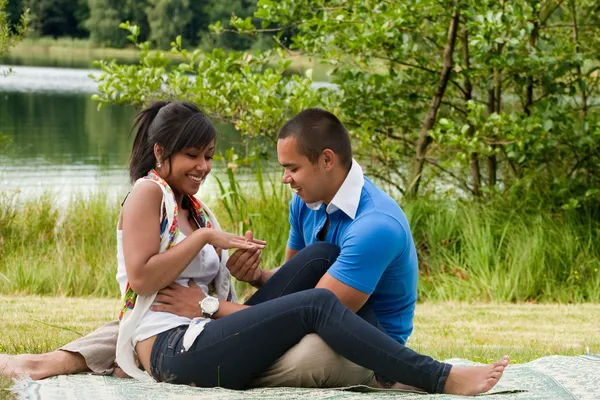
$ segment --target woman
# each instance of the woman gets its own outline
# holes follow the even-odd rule
[[[222,232],[211,212],[193,196],[211,169],[215,143],[216,131],[209,119],[190,103],[170,103],[158,102],[141,112],[136,119],[137,130],[130,163],[130,174],[134,187],[124,204],[118,225],[119,271],[117,276],[124,298],[117,350],[117,362],[126,373],[139,379],[150,379],[206,387],[247,388],[249,382],[307,334],[316,333],[334,350],[346,358],[389,379],[434,393],[446,393],[472,395],[487,391],[497,383],[509,361],[507,357],[491,365],[474,367],[454,367],[421,355],[405,347],[348,309],[329,291],[322,289],[304,290],[249,306],[236,304],[226,265],[226,248],[261,249],[266,243]],[[193,320],[150,310],[157,292],[174,281],[183,284],[191,279],[208,295],[199,304],[206,318]]]

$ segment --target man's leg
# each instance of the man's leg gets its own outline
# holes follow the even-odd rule
[[[114,364],[118,331],[118,321],[112,321],[93,332],[66,345],[57,350],[42,354],[0,355],[0,374],[11,377],[27,375],[36,380],[57,375],[90,372],[106,375],[112,374],[118,377],[126,377]]]
[[[314,388],[343,387],[359,385],[364,385],[374,387],[390,387],[381,385],[377,380],[375,373],[348,360],[335,352],[316,334],[308,334],[300,342],[288,351],[258,377],[253,380],[251,386],[256,387],[295,387]],[[366,321],[382,330],[370,305],[366,305],[356,313]]]
[[[251,387],[287,387],[320,388],[343,387],[361,385],[376,387],[377,385],[374,372],[358,365],[337,354],[316,334],[308,334],[300,342],[289,350],[272,365],[251,382]]]
[[[331,387],[341,387],[357,385],[376,386],[376,381],[373,371],[364,368],[348,360],[336,353],[316,334],[311,334],[306,336],[252,382],[252,387],[301,387],[308,388]],[[249,305],[255,305],[285,295],[313,288],[333,263],[339,254],[339,248],[333,244],[322,242],[306,247],[280,268],[277,273],[245,303]],[[357,313],[371,323],[378,323],[368,308]]]

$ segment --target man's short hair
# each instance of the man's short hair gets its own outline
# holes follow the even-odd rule
[[[333,114],[325,110],[317,108],[310,108],[303,111],[285,123],[283,127],[279,130],[278,138],[283,139],[294,137],[297,141],[297,149],[299,153],[306,156],[312,164],[316,163],[319,157],[325,149],[331,149],[339,158],[342,166],[350,168],[352,161],[352,151],[350,138],[347,130],[338,118]]]

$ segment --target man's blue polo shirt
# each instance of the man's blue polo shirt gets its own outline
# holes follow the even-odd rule
[[[309,245],[318,241],[316,236],[326,223],[326,213],[329,214],[330,224],[324,241],[340,246],[340,253],[336,261],[328,270],[329,274],[341,282],[370,295],[368,302],[372,307],[381,325],[391,337],[404,344],[412,332],[414,312],[417,295],[418,266],[416,250],[406,216],[395,201],[364,176],[359,165],[354,160],[351,169],[344,183],[329,205],[318,203],[306,204],[295,194],[290,204],[290,233],[287,246],[294,250],[300,250]]]

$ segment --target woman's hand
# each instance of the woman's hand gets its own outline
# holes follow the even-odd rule
[[[251,239],[249,240],[242,236],[235,235],[230,233],[210,228],[203,228],[195,231],[193,234],[204,235],[206,242],[221,249],[229,249],[233,248],[251,250],[261,249],[265,247],[266,242],[258,239]]]

